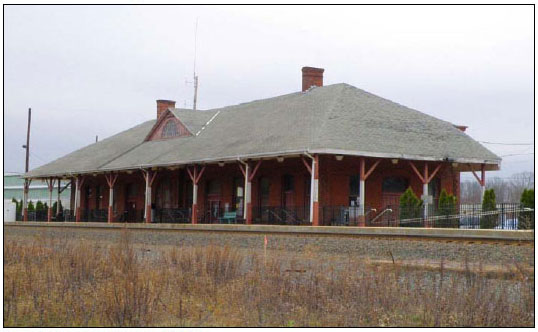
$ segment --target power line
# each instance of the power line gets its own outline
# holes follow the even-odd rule
[[[534,155],[534,153],[518,153],[514,154],[502,155],[501,157],[519,156],[522,155]]]
[[[480,141],[478,142],[486,144],[503,145],[523,145],[532,146],[535,144],[533,143],[508,143],[492,142],[484,141]]]

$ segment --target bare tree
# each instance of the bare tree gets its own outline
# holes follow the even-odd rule
[[[521,172],[513,175],[509,178],[504,179],[499,177],[492,177],[486,180],[486,185],[487,189],[494,189],[497,202],[508,203],[520,203],[521,195],[524,189],[534,189],[534,172]],[[479,184],[473,180],[467,180],[460,183],[460,200],[462,204],[480,204],[481,193]]]

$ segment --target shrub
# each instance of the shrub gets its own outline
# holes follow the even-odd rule
[[[37,211],[43,211],[44,209],[43,201],[42,203],[39,199],[36,204],[35,209]]]
[[[442,189],[439,199],[438,206],[438,215],[445,216],[444,220],[439,221],[441,227],[452,227],[459,228],[459,217],[449,217],[456,214],[457,214],[457,200],[455,196],[447,193],[445,189]]]
[[[423,202],[416,196],[411,187],[409,187],[400,197],[400,226],[416,227],[420,227],[422,224],[421,220],[417,220],[405,221],[411,219],[421,219],[423,211],[422,210]]]
[[[518,229],[534,229],[534,211],[524,211],[520,213],[518,220]],[[534,210],[534,189],[525,189],[522,193],[520,202],[522,208],[529,208]]]
[[[31,201],[28,202],[28,206],[27,208],[29,212],[35,211],[37,209],[34,206],[33,202]]]
[[[484,196],[482,206],[482,212],[489,212],[496,211],[496,199],[494,189],[489,189],[484,192]],[[492,229],[496,227],[498,223],[498,214],[494,213],[485,215],[480,218],[480,229]]]

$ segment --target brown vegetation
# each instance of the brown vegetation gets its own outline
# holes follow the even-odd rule
[[[42,236],[26,242],[6,238],[4,242],[4,326],[532,326],[534,321],[534,285],[524,271],[507,279],[491,279],[467,270],[462,273],[447,272],[441,264],[439,271],[411,271],[394,264],[375,266],[352,260],[343,267],[326,262],[306,266],[271,254],[266,260],[256,252],[245,253],[229,247],[216,246],[196,247],[176,247],[149,254],[133,248],[127,230],[119,243],[110,246],[94,241],[61,241]]]

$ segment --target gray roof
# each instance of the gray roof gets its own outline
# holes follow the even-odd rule
[[[501,159],[451,124],[346,84],[335,84],[295,93],[207,111],[196,111],[180,109],[169,110],[192,132],[193,136],[143,142],[156,120],[149,121],[104,140],[81,149],[50,163],[30,171],[26,176],[34,177],[127,169],[151,166],[160,166],[253,157],[308,153],[324,153],[421,160],[448,160],[460,163],[489,164],[488,169],[497,169]]]

